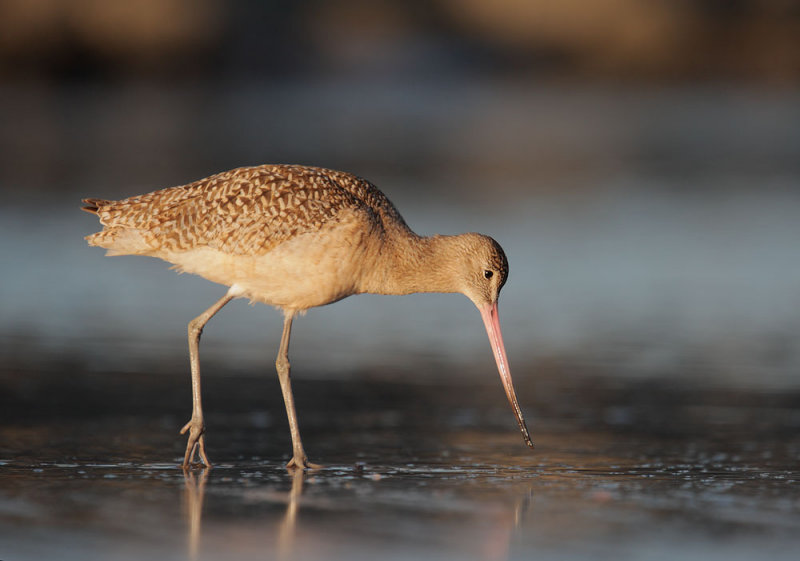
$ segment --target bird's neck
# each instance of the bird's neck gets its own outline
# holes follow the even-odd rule
[[[453,261],[451,247],[457,244],[458,236],[442,236],[422,237],[409,231],[403,235],[393,236],[384,242],[377,253],[374,266],[371,272],[364,280],[362,291],[376,294],[401,295],[422,292],[461,292],[460,287],[456,284],[458,264]]]

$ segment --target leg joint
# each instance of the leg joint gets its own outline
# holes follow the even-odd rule
[[[204,317],[198,316],[190,321],[188,324],[188,332],[190,336],[197,336],[201,335],[206,322]]]
[[[284,376],[288,374],[290,370],[290,363],[289,358],[283,355],[279,355],[276,360],[275,365],[279,375]]]

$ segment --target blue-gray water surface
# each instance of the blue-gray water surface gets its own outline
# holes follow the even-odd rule
[[[307,452],[325,468],[293,475],[283,468],[291,448],[276,383],[251,377],[212,378],[206,383],[207,441],[213,469],[180,470],[182,439],[176,432],[190,409],[183,377],[117,374],[115,380],[66,371],[46,375],[48,383],[38,387],[19,376],[4,376],[4,395],[26,396],[14,404],[4,403],[0,472],[0,555],[4,559],[375,559],[642,559],[794,559],[800,543],[800,486],[797,396],[668,394],[644,407],[612,385],[596,384],[591,393],[553,383],[551,401],[573,391],[575,404],[554,416],[539,415],[538,400],[522,393],[537,449],[525,448],[498,384],[469,389],[460,386],[358,381],[297,383],[296,395]],[[40,402],[37,414],[27,414],[47,386],[60,387],[60,399]],[[696,410],[703,402],[716,404],[700,415]],[[71,382],[56,379],[71,374]]]
[[[662,89],[547,87],[531,84],[346,84],[314,83],[237,85],[208,91],[146,87],[0,88],[0,186],[6,199],[0,210],[0,559],[465,559],[795,559],[800,548],[800,338],[800,220],[800,99],[795,91],[715,87]],[[81,196],[117,198],[185,182],[238,165],[292,161],[339,168],[368,176],[388,194],[412,227],[422,234],[480,231],[494,236],[508,253],[511,273],[500,300],[501,322],[517,391],[537,448],[525,448],[502,391],[478,313],[467,299],[457,295],[357,296],[309,313],[295,322],[291,353],[296,402],[306,450],[324,469],[293,477],[283,468],[291,446],[273,364],[282,325],[277,311],[233,302],[207,325],[201,349],[209,456],[216,467],[184,473],[178,468],[184,442],[177,432],[189,417],[191,405],[185,335],[187,322],[219,298],[225,289],[193,276],[175,274],[161,261],[135,257],[107,258],[81,238],[99,228],[95,217],[78,211]]]

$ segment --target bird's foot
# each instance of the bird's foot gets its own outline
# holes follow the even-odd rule
[[[286,464],[286,469],[293,470],[301,469],[302,470],[307,470],[320,469],[324,466],[310,462],[304,454],[299,455],[295,454],[291,460]]]
[[[181,429],[180,434],[185,434],[188,430],[189,434],[186,449],[182,466],[184,470],[193,467],[212,467],[206,455],[204,437],[205,428],[202,421],[198,421],[193,418]],[[199,456],[199,462],[195,462],[195,456]]]

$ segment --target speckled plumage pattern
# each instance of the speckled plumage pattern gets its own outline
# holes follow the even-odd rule
[[[151,254],[161,251],[178,251],[207,247],[236,255],[261,255],[299,234],[318,230],[345,208],[375,213],[376,223],[406,227],[401,216],[385,195],[367,181],[347,173],[319,168],[294,165],[265,165],[239,168],[181,186],[169,188],[117,201],[86,199],[87,209],[97,214],[105,229],[87,237],[89,244],[109,249],[111,254]]]

